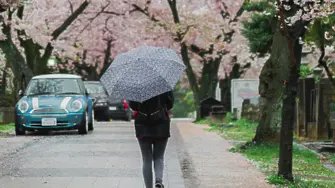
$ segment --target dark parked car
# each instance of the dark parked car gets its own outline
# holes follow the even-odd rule
[[[92,98],[95,98],[95,102],[93,105],[94,112],[95,116],[95,119],[101,121],[109,121],[110,116],[109,109],[108,100],[108,96],[107,92],[101,83],[97,81],[84,81],[85,87],[87,91]]]
[[[131,121],[133,112],[132,111],[129,107],[127,101],[124,99],[117,99],[113,96],[108,95],[107,91],[106,90],[102,84],[98,81],[85,81],[85,86],[89,94],[96,99],[96,101],[94,105],[95,116],[97,120],[100,120],[105,121],[110,119],[108,118],[118,119],[122,119],[127,121]]]
[[[123,99],[117,99],[112,96],[110,96],[110,104],[109,108],[110,112],[110,115],[112,119],[121,119],[127,121],[131,121],[133,117],[133,112],[130,108],[128,104],[127,100]]]

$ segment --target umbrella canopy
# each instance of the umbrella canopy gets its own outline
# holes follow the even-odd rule
[[[143,46],[119,55],[118,55],[100,79],[110,95],[113,95],[119,98],[123,98],[129,100],[141,102],[163,93],[173,90],[173,89],[186,68],[183,63],[174,50],[166,48]]]

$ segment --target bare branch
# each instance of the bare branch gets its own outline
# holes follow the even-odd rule
[[[106,11],[106,10],[110,4],[112,2],[108,2],[105,6],[103,6],[99,12],[90,12],[88,13],[93,13],[97,14],[93,17],[88,19],[89,21],[90,22],[86,24],[84,28],[80,30],[79,35],[78,33],[77,37],[81,35],[91,24],[92,22],[102,14],[109,14],[117,16],[123,16],[127,14],[125,13],[120,13],[112,11]],[[135,9],[129,11],[130,13],[136,11]],[[110,19],[109,17],[108,19]]]
[[[72,22],[86,9],[89,4],[90,3],[86,0],[80,5],[76,11],[67,18],[61,26],[59,26],[56,30],[55,29],[51,35],[53,40],[56,40],[63,31],[66,30],[69,25],[71,25]]]
[[[72,2],[70,1],[72,0],[68,0],[70,8],[71,13],[72,15],[74,11]]]
[[[113,33],[112,30],[111,31],[108,27],[108,22],[112,17],[113,16],[109,16],[105,21],[105,28],[103,29],[106,29],[109,33]]]
[[[89,4],[88,0],[85,0],[67,19],[63,22],[63,24],[53,31],[51,35],[52,36],[52,40],[56,40],[74,21],[87,7]],[[50,42],[49,42],[46,47],[44,53],[42,57],[42,61],[46,61],[50,56],[54,48],[51,44]]]
[[[318,31],[320,47],[321,54],[318,60],[319,65],[321,65],[324,69],[325,70],[329,80],[331,84],[335,87],[335,79],[333,77],[334,75],[329,68],[325,59],[325,39],[323,35],[324,31],[324,29],[321,25],[321,24],[320,20],[316,20],[315,25],[319,31]]]
[[[146,16],[152,21],[154,22],[159,26],[165,29],[166,30],[168,30],[169,29],[166,24],[163,23],[159,20],[153,16],[150,15],[148,11],[149,4],[146,4],[146,7],[143,9],[137,5],[136,4],[132,4],[132,5],[134,8],[135,9],[131,11],[133,12],[137,11],[140,12]],[[149,2],[148,0],[147,2]]]
[[[83,33],[83,31],[85,31],[88,27],[96,18],[100,16],[103,11],[105,11],[105,10],[110,4],[110,2],[109,2],[104,6],[102,7],[101,11],[97,12],[95,16],[91,18],[87,19],[89,20],[89,24],[88,22],[82,30],[81,30],[77,36],[77,37]]]
[[[211,53],[210,50],[208,50],[204,49],[192,44],[192,46],[191,44],[189,50],[194,53],[199,55],[199,56],[203,57],[207,54],[210,54]]]

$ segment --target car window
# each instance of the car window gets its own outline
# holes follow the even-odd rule
[[[57,78],[47,79],[35,79],[31,80],[26,92],[26,95],[30,95],[49,94],[82,94],[78,81],[75,79]]]
[[[99,84],[89,84],[85,83],[85,87],[87,90],[89,94],[98,94],[105,93],[105,90],[103,86]]]

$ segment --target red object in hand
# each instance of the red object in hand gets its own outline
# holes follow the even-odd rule
[[[123,105],[124,109],[128,109],[129,107],[128,103],[127,102],[125,98],[123,101]]]

